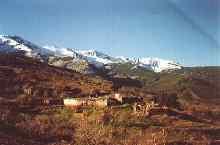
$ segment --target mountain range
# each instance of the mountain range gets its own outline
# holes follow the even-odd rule
[[[17,52],[25,54],[25,56],[35,58],[50,65],[61,67],[77,71],[83,73],[87,74],[94,73],[101,69],[108,70],[112,68],[112,65],[119,64],[132,64],[131,69],[136,69],[140,68],[150,70],[158,73],[163,71],[178,70],[184,67],[180,64],[170,60],[166,60],[158,58],[147,57],[145,58],[138,58],[116,57],[110,56],[101,52],[94,50],[80,50],[73,48],[66,48],[51,46],[39,46],[33,43],[18,36],[0,35],[0,52],[4,52],[8,53],[13,52]]]

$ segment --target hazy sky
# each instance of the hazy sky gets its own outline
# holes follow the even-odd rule
[[[220,4],[219,0],[1,0],[0,9],[0,33],[4,34],[17,35],[21,36],[40,45],[54,45],[62,47],[67,47],[83,49],[95,49],[116,56],[143,57],[151,56],[174,60],[186,65],[220,65]]]

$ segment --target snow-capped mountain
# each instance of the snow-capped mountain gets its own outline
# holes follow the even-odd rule
[[[51,52],[46,49],[42,49],[42,48],[18,36],[12,36],[4,35],[0,35],[0,52],[21,52],[25,54],[26,56],[36,58],[42,61],[46,61],[44,60],[49,56]]]
[[[148,57],[150,58],[134,58],[130,61],[140,67],[143,67],[144,68],[153,70],[155,72],[160,72],[164,71],[169,70],[181,69],[182,67],[181,65],[175,62],[170,60],[166,60],[158,58],[154,58]]]
[[[101,52],[99,52],[95,50],[78,50],[77,52],[86,58],[88,61],[93,62],[99,62],[103,64],[118,63],[122,61],[120,58],[118,58],[112,57]]]
[[[18,36],[14,36],[0,35],[0,52],[5,52],[9,53],[15,51],[24,53],[26,56],[38,59],[47,63],[54,66],[63,67],[81,72],[86,70],[86,73],[94,73],[93,68],[105,68],[104,66],[113,64],[118,63],[131,63],[135,65],[134,69],[139,67],[144,68],[158,72],[169,70],[181,69],[182,67],[181,65],[173,61],[156,58],[135,58],[117,57],[113,57],[97,51],[93,50],[81,50],[70,48],[64,48],[52,46],[46,46],[42,47],[37,45]]]
[[[26,46],[26,42],[25,42],[21,39],[16,39],[19,37],[13,37],[0,35],[0,49],[1,47],[0,51],[4,51],[8,52],[15,51],[22,51],[26,52],[27,55],[30,55],[31,50],[32,52],[32,47],[28,46]]]

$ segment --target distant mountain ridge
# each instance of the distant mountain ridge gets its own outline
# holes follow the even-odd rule
[[[0,35],[0,52],[6,52],[8,53],[16,51],[19,52],[23,52],[26,56],[38,59],[41,61],[46,62],[51,65],[62,67],[75,70],[79,72],[86,73],[93,73],[95,72],[94,68],[98,69],[103,68],[107,65],[129,63],[134,64],[134,69],[139,68],[143,68],[154,71],[154,72],[158,72],[181,69],[183,66],[173,61],[156,58],[133,58],[117,57],[113,57],[98,51],[94,50],[81,50],[70,48],[64,48],[52,46],[46,46],[42,47],[37,45],[18,36]]]

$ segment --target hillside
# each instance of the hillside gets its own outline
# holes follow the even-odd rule
[[[22,53],[18,52],[0,53],[0,120],[0,143],[8,145],[21,144],[44,144],[53,145],[54,143],[62,145],[70,143],[75,145],[86,144],[111,144],[134,145],[133,134],[138,134],[134,137],[139,139],[135,142],[144,145],[151,145],[156,140],[160,143],[166,142],[168,145],[173,144],[202,144],[206,145],[206,142],[213,142],[219,140],[220,124],[220,111],[219,107],[220,103],[220,67],[202,67],[184,68],[180,70],[156,73],[150,70],[138,67],[131,63],[116,64],[111,65],[111,69],[105,70],[100,70],[95,74],[86,75],[71,70],[49,65],[46,63],[26,56]],[[68,97],[85,97],[116,93],[115,92],[128,96],[141,96],[145,101],[152,100],[151,96],[157,96],[156,101],[159,105],[168,107],[168,111],[157,112],[149,116],[139,113],[134,113],[133,109],[133,104],[126,104],[113,108],[109,107],[100,109],[95,107],[81,107],[75,110],[61,107],[47,106],[42,106],[35,103],[40,99],[60,99]],[[149,143],[145,143],[146,139]]]
[[[52,145],[57,144],[64,145],[69,143],[73,145],[88,144],[113,144],[132,145],[136,143],[143,145],[150,145],[154,142],[162,143],[166,142],[167,145],[184,144],[202,144],[206,145],[207,142],[213,142],[219,139],[220,125],[220,111],[219,107],[220,103],[219,83],[220,79],[220,67],[203,67],[185,68],[175,71],[156,73],[147,69],[136,67],[130,63],[112,65],[111,69],[107,71],[103,70],[95,75],[87,75],[63,68],[51,66],[46,63],[26,56],[22,53],[17,52],[13,53],[0,53],[0,120],[0,143],[8,145],[21,144],[45,144]],[[149,100],[151,95],[157,96],[157,102],[162,106],[166,106],[170,110],[163,112],[157,112],[149,116],[139,113],[134,113],[132,104],[126,104],[113,108],[109,107],[101,109],[94,107],[86,107],[75,109],[70,109],[61,107],[32,105],[39,99],[52,98],[60,99],[67,97],[84,97],[108,94],[118,92],[127,96],[141,96],[145,101]],[[139,140],[133,140],[134,137]]]
[[[0,78],[1,82],[0,87],[1,98],[8,99],[15,99],[29,97],[36,97],[41,98],[39,97],[51,98],[56,97],[54,98],[68,97],[81,96],[94,95],[94,93],[110,93],[111,91],[112,83],[108,81],[104,80],[97,76],[87,76],[70,70],[54,67],[31,58],[26,57],[19,53],[14,53],[6,54],[0,53]]]
[[[84,75],[70,70],[54,67],[30,58],[26,57],[19,53],[11,53],[9,54],[1,53],[0,62],[0,66],[1,94],[1,98],[13,99],[16,98],[37,97],[56,98],[78,96],[86,96],[90,95],[110,93],[114,91],[125,92],[129,95],[136,95],[147,96],[148,93],[161,95],[162,94],[175,94],[184,100],[194,100],[198,100],[205,102],[214,102],[218,103],[220,98],[220,93],[219,89],[220,85],[220,67],[214,67],[186,68],[177,71],[156,73],[142,68],[131,69],[134,65],[127,63],[128,64],[113,65],[111,71],[107,72],[102,72],[100,76],[88,75]],[[29,94],[26,93],[28,89]]]

